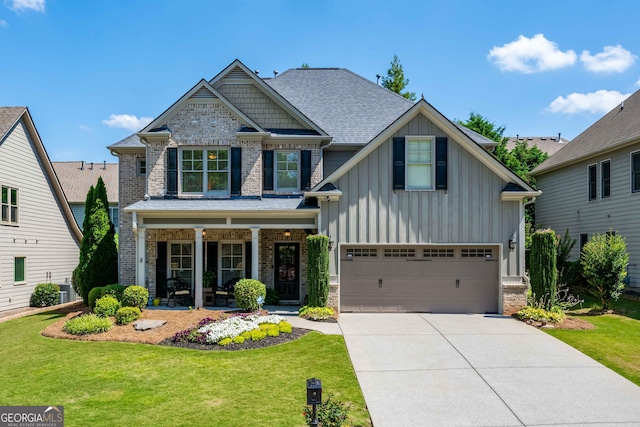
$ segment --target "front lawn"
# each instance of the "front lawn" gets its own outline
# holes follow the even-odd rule
[[[565,342],[627,378],[639,386],[640,384],[640,302],[621,299],[611,305],[616,314],[593,316],[586,315],[589,310],[599,307],[591,297],[585,297],[586,301],[582,309],[574,311],[580,315],[580,319],[587,321],[596,326],[596,330],[577,330],[543,329],[549,334]]]
[[[0,379],[0,401],[4,405],[63,405],[65,412],[65,426],[107,426],[130,425],[175,426],[211,425],[220,426],[304,426],[302,413],[306,397],[306,378],[316,377],[322,380],[324,396],[331,393],[339,400],[351,403],[350,424],[362,426],[370,426],[368,413],[342,337],[312,332],[298,340],[286,344],[251,351],[204,351],[140,344],[108,342],[86,342],[52,339],[41,336],[40,331],[61,317],[51,312],[0,323]]]

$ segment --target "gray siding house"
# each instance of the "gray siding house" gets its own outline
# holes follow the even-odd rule
[[[0,107],[0,177],[1,197],[0,246],[0,311],[27,307],[36,284],[41,283],[71,284],[71,274],[78,262],[79,246],[82,237],[31,117],[27,107]]]
[[[571,254],[573,260],[579,259],[580,250],[592,235],[613,231],[625,237],[630,256],[627,281],[631,287],[640,287],[640,225],[638,221],[640,209],[640,119],[640,90],[608,113],[535,169],[532,173],[536,178],[538,187],[543,193],[536,202],[536,222],[563,234],[567,230],[577,242]]]
[[[202,280],[204,271],[215,271],[219,286],[238,277],[254,277],[277,291],[285,303],[301,304],[306,297],[306,235],[321,233],[330,237],[330,304],[343,311],[393,311],[511,313],[526,304],[524,268],[524,204],[539,194],[488,153],[495,143],[448,120],[424,100],[413,103],[345,69],[291,69],[271,79],[262,79],[237,60],[212,79],[202,80],[140,132],[108,147],[119,157],[120,245],[120,282],[148,286],[151,294],[166,297],[166,278],[178,276],[191,283],[197,307],[204,304]],[[141,160],[147,167],[146,177],[135,173]]]

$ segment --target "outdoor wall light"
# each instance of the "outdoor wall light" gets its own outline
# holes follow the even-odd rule
[[[509,240],[509,248],[512,250],[514,250],[516,247],[517,242],[514,237]]]
[[[284,235],[287,239],[288,238],[291,236],[291,230],[289,229],[285,229],[284,231]]]
[[[335,243],[336,242],[331,239],[331,236],[329,236],[328,248],[330,252],[333,248]]]
[[[202,237],[206,237],[206,229],[203,229],[202,232]]]

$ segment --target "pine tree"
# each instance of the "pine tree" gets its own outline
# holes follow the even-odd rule
[[[412,101],[416,101],[416,96],[414,92],[402,92],[409,83],[409,79],[405,79],[403,68],[397,55],[394,55],[394,57],[390,67],[387,72],[387,77],[383,77],[382,82],[382,86]]]

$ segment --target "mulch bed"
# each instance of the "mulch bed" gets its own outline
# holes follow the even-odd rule
[[[532,320],[523,320],[523,322],[538,328],[553,329],[578,330],[591,330],[596,329],[595,325],[591,324],[591,323],[581,319],[575,317],[571,317],[567,316],[562,322],[558,324],[541,322]]]

